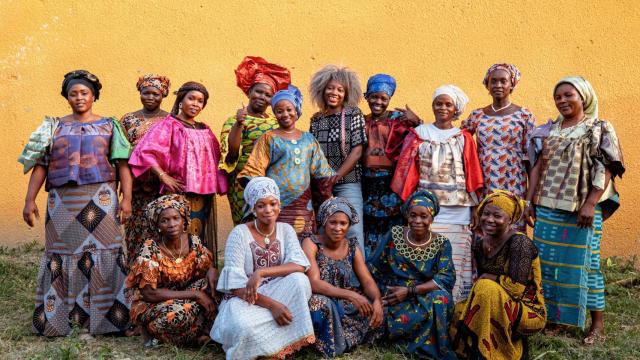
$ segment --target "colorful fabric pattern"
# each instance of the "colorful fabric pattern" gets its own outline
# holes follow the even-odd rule
[[[180,346],[193,343],[201,336],[208,334],[212,321],[207,319],[201,306],[194,300],[175,299],[154,303],[145,302],[139,292],[147,285],[154,289],[162,288],[175,291],[196,290],[204,290],[206,283],[206,274],[212,263],[212,253],[201,244],[200,240],[197,236],[189,235],[189,247],[190,251],[179,264],[175,262],[168,256],[164,255],[155,240],[151,239],[146,240],[140,249],[139,255],[134,261],[127,279],[127,286],[134,291],[133,302],[131,308],[131,320],[134,325],[141,326],[153,337],[163,342]]]
[[[140,93],[144,87],[153,87],[161,91],[163,97],[166,97],[168,95],[170,86],[170,79],[167,77],[154,74],[149,74],[140,76],[136,84],[136,88]]]
[[[115,182],[108,182],[85,185],[68,185],[52,188],[48,195],[45,228],[45,251],[41,260],[37,283],[36,305],[33,317],[33,331],[45,336],[64,336],[69,334],[73,325],[88,329],[91,334],[101,334],[125,330],[129,325],[129,308],[131,301],[129,294],[125,291],[126,266],[122,245],[123,236],[117,219],[118,201]]]
[[[307,237],[315,231],[315,220],[311,197],[311,179],[318,179],[336,175],[329,165],[316,139],[309,132],[303,132],[299,140],[288,140],[278,135],[274,132],[267,132],[256,142],[249,160],[236,178],[254,178],[260,176],[265,176],[274,180],[279,188],[281,205],[280,221],[287,219],[289,224],[293,226],[300,239]],[[301,198],[305,200],[305,204],[298,203]]]
[[[385,293],[388,286],[414,286],[433,280],[441,289],[424,294],[417,295],[393,306],[387,306],[385,315],[388,338],[404,347],[407,352],[423,357],[438,359],[457,359],[450,348],[448,330],[449,322],[453,313],[453,301],[451,293],[455,280],[454,266],[451,257],[451,246],[445,236],[435,236],[428,248],[419,253],[406,243],[403,226],[395,226],[378,246],[376,252],[369,260],[369,267],[382,292]]]
[[[599,252],[599,246],[602,234],[602,212],[597,205],[593,226],[589,228],[577,228],[577,214],[548,208],[539,205],[536,209],[536,222],[534,230],[534,242],[540,253],[542,276],[542,282],[547,312],[547,320],[552,323],[584,327],[588,310],[604,310],[604,280],[600,271]],[[593,308],[588,307],[589,302]]]
[[[343,109],[344,115],[344,125],[342,122],[342,113],[327,115],[320,113],[315,113],[311,119],[310,132],[317,140],[330,166],[337,171],[348,156],[353,148],[359,145],[366,146],[367,140],[365,129],[365,121],[364,116],[358,107],[346,107]],[[336,184],[351,183],[361,183],[362,167],[359,160],[355,167]]]
[[[475,279],[475,270],[473,265],[472,252],[471,250],[473,241],[472,233],[468,225],[464,225],[437,223],[433,223],[431,227],[431,231],[447,238],[450,244],[452,250],[451,257],[454,267],[456,275],[455,284],[452,290],[453,299],[455,303],[465,300],[469,295]]]
[[[372,329],[369,325],[369,318],[360,314],[356,307],[348,300],[333,298],[324,295],[314,294],[309,301],[309,305],[315,334],[317,334],[315,346],[325,357],[333,357],[338,356],[360,344],[371,343],[383,335],[382,328]],[[336,260],[324,254],[322,242],[314,236],[310,238],[318,248],[316,259],[318,266],[321,280],[339,288],[355,291],[364,296],[364,293],[353,267],[353,263],[358,244],[356,238],[348,239],[348,254],[342,259]]]
[[[244,215],[244,208],[245,204],[243,194],[243,188],[237,180],[237,174],[242,171],[249,158],[255,143],[263,134],[270,130],[278,128],[278,122],[270,113],[268,118],[262,118],[247,116],[243,124],[238,158],[233,163],[226,163],[226,159],[229,147],[228,142],[228,137],[232,127],[236,121],[235,116],[230,118],[224,123],[220,137],[221,141],[221,157],[219,168],[226,172],[229,186],[227,195],[230,205],[232,218],[235,225],[240,223]]]
[[[403,218],[400,209],[403,202],[398,195],[393,192],[390,188],[393,172],[382,170],[374,171],[365,169],[362,179],[362,189],[364,201],[363,214],[364,212],[364,220],[363,225],[364,231],[365,259],[374,254],[378,245],[386,234],[393,226],[402,225]]]
[[[23,171],[25,174],[31,170],[38,162],[43,157],[50,152],[50,148],[52,141],[54,132],[58,126],[59,118],[46,116],[42,123],[30,136],[28,141],[23,150],[23,151],[18,160],[23,166]]]

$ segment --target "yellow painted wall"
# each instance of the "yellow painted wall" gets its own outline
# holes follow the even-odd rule
[[[140,107],[135,82],[140,74],[155,72],[170,76],[176,90],[184,81],[195,80],[206,84],[213,98],[200,117],[218,133],[225,118],[247,101],[236,86],[233,70],[244,55],[258,55],[291,68],[295,84],[306,90],[312,73],[326,63],[346,64],[358,72],[363,83],[372,73],[387,72],[396,76],[399,86],[391,105],[409,104],[424,118],[430,118],[430,96],[437,85],[455,82],[472,98],[464,117],[471,109],[489,104],[490,98],[480,82],[488,65],[503,60],[517,64],[524,75],[512,98],[517,103],[529,107],[540,121],[557,116],[551,94],[555,81],[568,74],[582,74],[593,83],[600,99],[601,116],[612,121],[622,141],[628,171],[619,185],[623,208],[605,225],[603,255],[640,255],[640,230],[636,208],[640,191],[640,171],[635,165],[640,158],[640,105],[640,4],[636,0],[570,1],[370,1],[187,1],[73,1],[0,0],[0,117],[4,126],[0,134],[0,244],[11,245],[44,238],[43,220],[31,231],[20,219],[28,179],[16,160],[26,140],[45,115],[63,115],[70,112],[65,100],[59,95],[62,76],[71,69],[86,68],[98,75],[105,87],[94,109],[98,114],[119,116]],[[220,224],[225,235],[230,223],[226,198],[221,201]],[[313,108],[306,101],[300,127],[306,129]],[[174,100],[171,95],[162,107],[169,110]],[[39,194],[40,210],[44,212],[44,193]]]

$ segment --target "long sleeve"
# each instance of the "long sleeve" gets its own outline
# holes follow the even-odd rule
[[[224,265],[219,278],[216,290],[227,293],[235,289],[244,288],[249,278],[245,269],[245,264],[246,254],[248,250],[248,243],[243,237],[243,230],[240,228],[247,225],[238,225],[230,233],[226,243],[225,250]]]
[[[499,276],[499,282],[511,297],[517,300],[521,299],[526,289],[526,285],[531,276],[532,263],[534,258],[538,256],[538,251],[532,241],[528,239],[526,235],[522,234],[518,234],[513,236],[509,245],[509,261],[508,274]]]
[[[53,117],[45,117],[44,121],[41,124],[30,136],[28,141],[23,150],[18,160],[23,166],[23,172],[27,173],[37,164],[39,160],[43,158],[49,153],[53,137],[53,133],[57,127],[59,120]]]
[[[444,240],[439,253],[436,266],[438,271],[434,275],[433,280],[440,288],[449,292],[452,292],[456,280],[454,264],[452,257],[452,250],[451,245],[448,239],[442,237]]]

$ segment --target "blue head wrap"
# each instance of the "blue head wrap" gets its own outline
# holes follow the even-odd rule
[[[401,209],[402,213],[406,215],[410,210],[412,208],[416,206],[421,206],[426,207],[430,211],[432,216],[435,217],[439,212],[440,208],[438,200],[435,194],[429,191],[425,190],[418,190],[409,196],[409,197],[403,205]]]
[[[302,104],[303,98],[302,94],[298,88],[290,84],[287,89],[276,92],[272,98],[271,105],[273,109],[277,103],[283,100],[287,100],[293,104],[299,117],[301,116],[302,112]]]
[[[367,87],[365,95],[365,98],[374,93],[379,92],[385,92],[390,98],[394,95],[396,88],[396,80],[392,76],[385,74],[377,74],[370,77],[367,83]]]

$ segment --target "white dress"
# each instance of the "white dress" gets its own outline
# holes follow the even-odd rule
[[[277,223],[277,238],[266,248],[259,246],[253,238],[248,227],[243,224],[236,226],[230,234],[226,244],[223,270],[218,281],[217,290],[226,294],[220,306],[219,311],[210,333],[211,338],[222,345],[228,359],[253,359],[259,356],[276,357],[283,357],[315,341],[313,327],[308,306],[308,301],[311,295],[311,288],[307,276],[300,271],[283,277],[265,278],[259,288],[258,293],[269,297],[285,305],[293,315],[293,320],[289,325],[279,326],[268,309],[255,305],[251,305],[240,298],[231,295],[231,290],[244,288],[255,269],[290,263],[294,263],[303,266],[306,271],[309,267],[309,262],[302,250],[295,231],[289,224]]]

